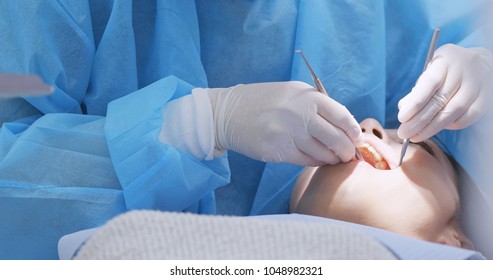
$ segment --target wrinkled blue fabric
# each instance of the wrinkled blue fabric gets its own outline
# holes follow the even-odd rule
[[[156,209],[215,214],[214,189],[227,183],[229,178],[229,170],[226,157],[203,163],[156,140],[162,121],[161,107],[169,100],[188,94],[194,86],[207,87],[206,75],[200,60],[199,32],[194,1],[133,1],[0,1],[0,72],[38,73],[46,82],[55,86],[56,90],[52,96],[0,101],[3,126],[0,132],[0,220],[3,225],[0,231],[0,259],[57,259],[57,241],[63,235],[86,228],[100,226],[111,218],[129,209]]]
[[[232,1],[214,0],[202,1],[178,0],[156,1],[97,0],[77,1],[14,1],[0,0],[0,72],[35,73],[57,89],[51,96],[0,101],[0,213],[0,259],[56,259],[56,241],[65,234],[100,225],[128,209],[149,209],[242,215],[286,213],[293,184],[302,167],[286,164],[261,163],[232,152],[211,161],[200,161],[156,140],[163,118],[160,110],[166,102],[187,94],[195,87],[225,87],[241,83],[299,80],[311,83],[308,70],[293,50],[302,49],[332,97],[349,108],[358,121],[371,116],[392,129],[398,126],[396,105],[400,98],[410,91],[421,71],[432,29],[438,26],[442,31],[439,44],[452,43],[474,46],[476,40],[467,39],[481,6],[474,1],[350,1],[308,1],[298,0]],[[456,143],[456,134],[444,139],[445,146]],[[452,149],[452,154],[461,158],[462,150]]]

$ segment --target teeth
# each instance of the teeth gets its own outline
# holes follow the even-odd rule
[[[364,144],[359,147],[361,147],[366,148],[373,156],[377,162],[382,161],[383,159],[383,157],[373,148],[375,147],[368,145],[370,144],[365,143]]]
[[[382,170],[386,170],[390,169],[389,165],[388,164],[384,158],[376,151],[374,147],[366,143],[362,145],[358,147],[358,148],[363,156],[364,160],[365,161],[374,167],[374,168]]]
[[[379,161],[375,164],[375,168],[377,169],[384,170],[389,169],[389,168],[388,164],[384,161]]]

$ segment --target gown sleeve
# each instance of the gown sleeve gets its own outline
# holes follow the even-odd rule
[[[0,1],[0,72],[39,74],[46,83],[54,86],[55,92],[49,96],[22,99],[0,100],[0,220],[0,259],[57,259],[57,243],[61,236],[83,229],[100,226],[113,217],[130,209],[153,209],[202,213],[215,213],[213,190],[229,181],[229,169],[226,157],[206,162],[200,161],[158,141],[158,135],[162,120],[161,108],[170,100],[188,94],[194,86],[205,87],[207,79],[201,65],[198,33],[193,1],[160,1],[141,6],[132,5],[131,1]]]

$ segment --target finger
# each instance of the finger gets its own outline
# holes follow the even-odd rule
[[[474,102],[470,107],[460,118],[446,127],[446,129],[452,130],[456,130],[463,129],[471,125],[476,122],[484,115],[485,109],[484,103],[480,102]]]
[[[313,167],[326,165],[327,163],[323,161],[318,160],[305,154],[303,154],[300,150],[300,155],[297,156],[295,161],[292,162],[288,161],[282,161],[289,163],[301,166],[311,166]]]
[[[433,126],[434,119],[438,116],[441,111],[446,107],[448,103],[457,92],[460,87],[462,79],[462,72],[451,69],[443,85],[432,97],[421,111],[399,127],[398,134],[402,139],[411,138],[416,138],[418,133],[422,137],[426,136],[422,130],[429,126]]]
[[[303,153],[319,162],[326,164],[336,164],[342,161],[333,151],[328,148],[314,137],[310,137],[309,139],[303,139],[300,141],[296,141],[296,147]]]
[[[258,158],[253,158],[259,160],[265,162],[288,163],[303,166],[318,166],[326,164],[324,161],[321,161],[307,154],[300,150],[296,147],[292,147],[288,148],[290,149],[276,150],[270,147],[269,152],[264,153]]]
[[[342,162],[346,162],[354,158],[355,152],[354,150],[355,146],[352,141],[348,137],[345,132],[340,129],[329,122],[324,118],[320,116],[317,116],[310,121],[307,125],[307,129],[308,133],[316,139],[329,150],[333,152]]]
[[[445,128],[451,130],[456,130],[465,128],[472,124],[481,118],[481,117],[487,109],[488,105],[488,102],[485,94],[481,94],[479,87],[478,88],[477,84],[470,90],[474,93],[468,98],[462,98],[465,100],[457,102],[457,106],[461,106],[461,102],[471,101],[470,102],[466,109],[461,116],[460,116]]]
[[[438,131],[442,130],[448,124],[453,121],[463,113],[460,108],[449,106],[449,103],[452,98],[457,95],[457,92],[461,86],[462,76],[462,71],[459,69],[448,69],[450,70],[442,86],[432,97],[428,104],[417,114],[410,120],[402,125],[401,126],[398,132],[399,136],[410,138],[414,141],[419,141],[415,139],[426,139],[432,136]]]
[[[401,123],[407,122],[419,112],[427,105],[434,94],[444,83],[447,73],[447,64],[444,59],[438,58],[432,62],[420,77],[410,93],[400,100],[398,105],[399,109],[398,118]]]
[[[423,141],[431,137],[440,131],[448,127],[462,117],[467,110],[477,101],[477,88],[472,88],[464,86],[456,93],[448,103],[444,109],[438,113],[435,117],[424,129],[410,139],[414,142],[418,142]],[[476,91],[476,93],[467,92],[467,91]]]
[[[430,124],[433,119],[443,107],[447,102],[440,93],[436,93],[433,97],[425,107],[417,114],[413,118],[406,122],[401,125],[398,130],[398,135],[401,139],[405,139],[414,137],[420,132],[428,125]]]
[[[321,118],[325,119],[327,123],[328,122],[339,129],[345,134],[345,138],[349,138],[351,141],[353,146],[357,146],[362,145],[364,141],[362,132],[360,126],[353,116],[346,107],[334,100],[329,97],[325,96],[320,96],[324,98],[318,103],[317,112]],[[328,141],[324,140],[319,139],[322,143],[327,144]]]
[[[477,96],[476,100],[469,106],[462,116],[446,128],[453,130],[462,129],[470,125],[480,119],[487,110],[492,103],[492,97],[491,93],[493,90],[493,84],[491,81],[491,72],[484,70],[483,74],[475,72],[469,72],[470,77],[466,80],[471,82],[468,83],[469,92],[470,90],[471,99],[474,99],[474,96]]]

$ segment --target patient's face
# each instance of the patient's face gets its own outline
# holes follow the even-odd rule
[[[368,119],[360,123],[365,136],[366,148],[361,149],[366,161],[353,161],[332,166],[328,165],[317,168],[307,168],[300,177],[294,189],[291,204],[291,212],[321,216],[381,228],[415,238],[459,247],[472,248],[472,245],[462,232],[458,221],[459,199],[454,169],[445,155],[436,144],[431,141],[419,144],[410,143],[402,166],[397,167],[403,142],[397,136],[396,130],[384,130],[376,120]],[[387,166],[391,168],[383,171]]]

